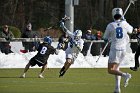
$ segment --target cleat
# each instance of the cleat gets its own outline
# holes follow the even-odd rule
[[[64,74],[62,73],[60,73],[59,78],[62,77],[63,77]]]
[[[128,83],[132,76],[130,75],[132,74],[126,73],[125,77],[124,86],[125,87],[129,86],[128,85]]]
[[[60,73],[59,78],[64,76],[61,74]]]
[[[114,91],[113,93],[120,93],[122,92],[118,92]]]
[[[25,78],[25,74],[24,74],[19,77],[21,78]]]
[[[45,77],[40,74],[38,77],[39,78],[43,78]]]
[[[114,89],[116,90],[112,93],[121,93],[121,90],[119,89]]]
[[[130,67],[131,70],[136,71],[138,70],[138,67]]]
[[[59,77],[59,78],[63,76],[64,75],[66,71],[61,71]]]

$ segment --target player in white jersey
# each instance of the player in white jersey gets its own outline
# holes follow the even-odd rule
[[[114,22],[109,23],[107,26],[105,33],[103,37],[105,41],[107,40],[112,43],[111,44],[109,56],[108,65],[108,73],[111,74],[115,75],[116,80],[116,84],[114,93],[119,93],[121,92],[120,87],[120,83],[121,77],[124,77],[125,79],[124,86],[125,88],[128,84],[129,79],[131,78],[131,74],[127,73],[125,73],[119,70],[119,66],[120,64],[123,60],[125,56],[126,50],[126,46],[129,41],[129,38],[128,33],[132,33],[133,29],[133,27],[126,22],[126,21],[122,19],[123,17],[123,12],[121,8],[115,8],[112,10],[112,14],[113,16]]]
[[[65,32],[66,33],[70,36],[71,39],[68,45],[68,47],[65,52],[66,52],[66,61],[64,65],[61,69],[59,73],[60,73],[59,77],[63,76],[68,69],[71,65],[72,64],[73,64],[79,53],[82,51],[83,47],[83,44],[84,42],[82,38],[81,40],[82,32],[81,30],[76,30],[74,33],[69,31],[66,27],[65,28],[64,22],[59,23],[61,24],[61,26]]]

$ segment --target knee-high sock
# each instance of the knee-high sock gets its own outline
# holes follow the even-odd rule
[[[121,76],[115,75],[115,81],[116,81],[115,85],[115,89],[120,89]],[[119,70],[119,69],[120,68],[116,69]]]
[[[121,76],[117,76],[116,74],[115,78],[116,82],[115,85],[115,89],[120,89]]]

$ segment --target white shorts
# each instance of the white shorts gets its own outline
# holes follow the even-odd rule
[[[78,48],[69,48],[71,47],[67,48],[65,52],[66,54],[66,58],[68,58],[72,59],[73,63],[77,57],[79,53],[80,52],[76,49]]]
[[[108,63],[115,63],[120,64],[124,59],[126,52],[125,50],[118,50],[120,51],[116,50],[110,50]]]
[[[72,59],[73,62],[73,64],[76,59],[78,55],[79,54],[73,53],[71,54],[66,54],[66,58],[68,58]]]

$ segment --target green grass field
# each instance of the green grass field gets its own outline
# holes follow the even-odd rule
[[[44,79],[40,78],[37,78],[40,70],[39,68],[30,68],[26,75],[26,78],[18,78],[21,74],[23,71],[23,69],[0,69],[0,93],[113,93],[115,80],[114,82],[114,76],[110,75],[107,73],[107,69],[103,68],[87,68],[89,69],[83,68],[70,68],[63,78],[59,78],[58,76],[59,74],[58,73],[60,69],[56,69],[52,68],[48,70],[46,70],[44,74],[45,78]],[[123,83],[124,79],[122,79],[121,86],[121,93],[140,93],[140,71],[135,72],[131,71],[127,68],[123,68],[122,71],[124,71],[128,72],[132,74],[132,78],[129,83],[129,86],[125,88],[123,87]]]

